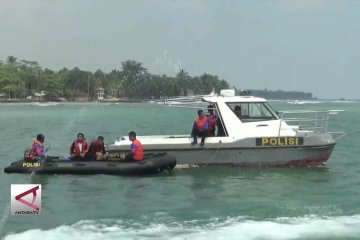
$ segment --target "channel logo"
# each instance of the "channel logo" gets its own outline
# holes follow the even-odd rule
[[[41,184],[11,184],[11,215],[39,215],[41,208]]]

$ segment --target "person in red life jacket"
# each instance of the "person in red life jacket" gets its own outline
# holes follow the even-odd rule
[[[126,159],[126,160],[133,161],[142,161],[144,157],[144,153],[142,145],[140,141],[136,139],[136,133],[133,131],[132,131],[128,133],[129,139],[132,143],[131,142],[130,152],[127,154]]]
[[[90,146],[88,153],[88,160],[108,160],[108,154],[105,149],[104,142],[104,137],[102,136],[98,136],[97,140],[93,141]]]
[[[85,140],[84,135],[83,133],[78,133],[77,135],[77,139],[73,141],[70,147],[70,156],[72,160],[84,160],[86,157],[87,153],[89,149],[88,142]]]
[[[30,148],[30,149],[25,152],[25,160],[32,161],[37,160],[41,160],[46,158],[46,151],[44,147],[45,136],[42,134],[38,134],[35,141],[34,139],[33,141]]]
[[[207,117],[208,123],[208,136],[215,136],[215,127],[217,124],[217,118],[213,111],[213,107],[214,106],[210,105],[208,107],[208,113]]]
[[[191,135],[194,139],[192,143],[191,144],[193,145],[197,144],[197,136],[200,136],[201,138],[201,146],[204,146],[205,137],[209,136],[208,135],[208,122],[207,117],[203,111],[199,109],[198,114],[199,117],[195,119]]]

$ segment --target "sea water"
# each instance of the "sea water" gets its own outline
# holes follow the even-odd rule
[[[40,132],[46,136],[45,143],[53,146],[48,155],[67,156],[71,143],[79,132],[84,132],[86,138],[90,141],[103,134],[106,143],[112,143],[116,138],[134,130],[140,135],[159,134],[189,134],[197,109],[170,108],[162,105],[141,103],[125,104],[75,103],[43,105],[15,104],[0,104],[0,187],[0,238],[7,239],[152,239],[360,239],[360,124],[360,102],[320,102],[310,104],[290,104],[286,102],[272,102],[273,107],[277,110],[304,109],[318,110],[339,109],[347,110],[330,118],[329,131],[343,131],[348,134],[339,141],[326,167],[322,168],[232,168],[225,167],[180,169],[170,174],[164,173],[155,176],[135,177],[127,177],[100,175],[81,176],[69,175],[39,175],[5,174],[1,170],[13,161],[21,159],[25,148],[29,147],[33,138]],[[41,214],[36,216],[10,216],[10,188],[11,184],[42,184],[42,204]]]

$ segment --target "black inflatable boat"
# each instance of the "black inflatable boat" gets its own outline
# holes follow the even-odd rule
[[[34,172],[37,174],[100,174],[123,175],[139,175],[160,173],[165,170],[171,171],[175,167],[176,163],[175,157],[164,153],[154,153],[150,154],[146,154],[143,161],[136,162],[114,161],[116,160],[102,161],[75,161],[65,160],[59,157],[47,157],[46,161],[42,162],[30,162],[22,160],[14,162],[9,166],[4,169],[4,173],[30,173]]]

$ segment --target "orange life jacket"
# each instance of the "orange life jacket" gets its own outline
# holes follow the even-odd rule
[[[31,147],[25,152],[25,160],[34,160],[37,155],[37,153],[34,148],[36,146],[34,145],[39,145],[42,152],[44,150],[44,146],[41,142],[37,140],[33,140]]]
[[[207,125],[207,117],[204,116],[203,118],[197,118],[195,119],[195,123],[198,128],[198,129],[203,130],[203,129],[205,125],[206,123]]]
[[[143,160],[144,154],[142,145],[139,140],[135,140],[131,143],[134,144],[136,147],[134,155],[133,153],[133,158],[138,161],[139,161]]]

